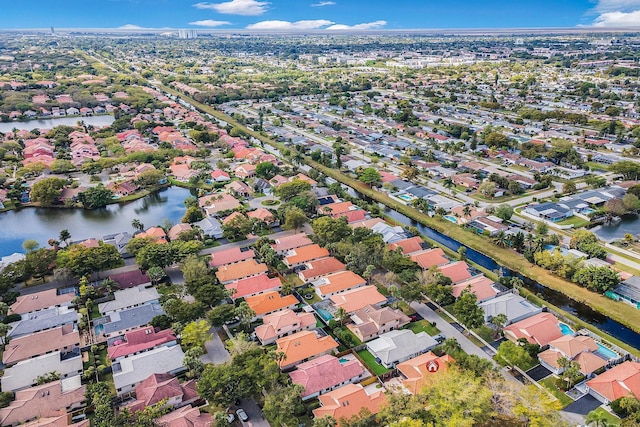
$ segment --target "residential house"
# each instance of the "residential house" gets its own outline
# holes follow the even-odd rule
[[[455,298],[459,297],[465,289],[468,289],[475,294],[479,303],[493,298],[500,292],[496,289],[495,284],[492,280],[481,274],[462,281],[453,285],[452,293]]]
[[[344,385],[356,383],[369,376],[368,372],[355,357],[349,359],[344,362],[331,355],[324,355],[297,365],[296,369],[288,374],[294,384],[298,384],[304,387],[302,394],[303,401],[318,397],[320,395],[331,391]]]
[[[94,324],[96,329],[96,338],[102,337],[106,339],[124,334],[126,332],[147,324],[155,317],[165,313],[159,303],[154,302],[141,305],[120,311],[114,312],[106,316],[94,320]]]
[[[346,313],[353,313],[364,308],[369,305],[374,306],[378,306],[387,301],[387,298],[378,291],[376,287],[372,285],[368,285],[349,290],[329,297],[336,309],[344,309]]]
[[[190,224],[184,223],[178,223],[171,228],[167,234],[167,235],[171,241],[176,240],[179,238],[182,233],[192,230],[192,226]]]
[[[608,360],[596,354],[599,348],[598,344],[590,337],[581,335],[577,336],[569,335],[565,335],[548,343],[550,348],[538,354],[538,359],[541,365],[550,370],[557,375],[561,374],[565,370],[564,366],[560,366],[559,359],[564,358],[570,361],[578,363],[580,367],[580,371],[583,375],[588,376],[607,365]]]
[[[120,337],[113,342],[107,349],[107,353],[110,360],[114,361],[138,354],[164,346],[171,346],[177,344],[177,337],[171,329],[157,331],[151,326],[147,326],[142,328],[133,330],[125,333],[124,337]]]
[[[341,419],[349,419],[356,415],[363,409],[367,409],[370,413],[375,414],[379,412],[387,403],[387,399],[383,389],[376,389],[376,391],[368,392],[369,388],[365,389],[361,384],[348,384],[337,389],[325,394],[319,395],[319,401],[322,406],[313,410],[314,418],[322,418],[329,416],[338,421],[338,427],[342,423]]]
[[[17,363],[53,352],[59,352],[64,355],[78,349],[80,345],[80,336],[78,331],[73,324],[66,324],[66,325],[27,335],[12,339],[5,347],[2,357],[2,363],[7,367],[13,366]]]
[[[184,353],[179,345],[165,346],[129,357],[121,359],[112,364],[113,379],[116,390],[119,396],[133,390],[137,385],[141,383],[152,374],[161,373],[175,374],[184,371]]]
[[[232,282],[224,286],[229,293],[230,297],[234,299],[247,297],[271,291],[279,291],[283,285],[278,277],[271,278],[266,274],[260,274],[260,275],[247,278]]]
[[[266,265],[258,262],[254,259],[250,259],[240,262],[221,266],[215,274],[221,284],[225,285],[238,280],[255,276],[266,273],[268,269]]]
[[[171,164],[170,167],[171,173],[177,181],[185,183],[190,181],[190,180],[199,176],[199,171],[190,169],[189,165],[185,164]]]
[[[445,257],[444,252],[441,248],[434,248],[410,254],[410,258],[420,266],[423,270],[427,270],[435,266],[439,267],[447,264],[451,261]]]
[[[256,166],[252,164],[247,163],[237,166],[234,170],[234,174],[239,177],[244,179],[249,178],[255,176],[256,172]]]
[[[395,330],[382,334],[376,339],[367,343],[367,348],[374,357],[379,358],[381,364],[388,368],[395,368],[397,364],[408,360],[437,346],[437,341],[425,332],[420,332],[416,334],[412,331],[408,329],[403,330]]]
[[[83,374],[83,367],[82,356],[78,347],[70,352],[63,353],[59,351],[56,351],[21,361],[9,368],[5,369],[4,374],[1,378],[1,383],[2,391],[16,391],[36,385],[39,376],[45,376],[55,371],[61,379]]]
[[[276,251],[277,255],[282,256],[288,251],[294,249],[308,245],[313,244],[312,240],[304,233],[300,233],[293,235],[277,238],[272,246],[272,248]]]
[[[141,285],[150,286],[151,284],[151,280],[147,274],[138,270],[133,270],[127,272],[110,275],[109,279],[115,282],[118,288],[122,289],[129,288]]]
[[[110,244],[116,247],[119,253],[124,257],[128,256],[132,256],[126,252],[126,247],[129,242],[133,237],[127,232],[123,232],[125,233],[120,233],[108,235],[103,236],[103,244]]]
[[[483,234],[487,234],[490,236],[494,236],[501,232],[505,232],[510,228],[506,225],[501,223],[504,221],[497,217],[493,216],[483,216],[481,217],[477,217],[467,223],[468,227],[473,229],[477,232]]]
[[[305,268],[297,273],[304,283],[309,282],[330,274],[346,270],[346,266],[334,257],[328,257],[309,262],[305,264]]]
[[[7,335],[10,339],[15,339],[22,336],[66,325],[76,325],[78,320],[78,313],[73,309],[64,306],[60,307],[53,307],[35,312],[23,314],[21,320],[11,323],[11,328]]]
[[[132,180],[127,180],[120,182],[111,182],[107,184],[106,188],[111,190],[114,194],[114,196],[119,197],[125,197],[129,195],[133,194],[138,190],[139,186],[135,184]]]
[[[323,248],[316,244],[305,246],[299,248],[293,249],[286,253],[283,262],[290,268],[294,268],[299,267],[306,263],[327,257],[329,256],[329,252],[327,249]]]
[[[472,174],[468,173],[459,174],[453,175],[450,177],[454,184],[461,186],[465,188],[473,189],[477,189],[480,183]]]
[[[277,347],[276,352],[283,352],[285,356],[279,363],[280,368],[284,371],[292,368],[299,364],[320,356],[333,353],[338,348],[338,343],[330,336],[321,336],[319,330],[313,331],[301,331],[285,337],[276,340]]]
[[[614,367],[592,379],[586,382],[586,386],[589,393],[598,400],[606,404],[626,396],[634,397],[640,400],[640,363],[631,361],[627,361]]]
[[[461,282],[468,279],[472,277],[467,263],[463,261],[459,261],[451,263],[438,267],[438,269],[444,276],[448,277],[455,283]]]
[[[528,205],[524,210],[524,212],[538,218],[553,222],[558,222],[571,217],[574,215],[573,210],[561,203],[547,202],[544,203]]]
[[[245,300],[249,306],[255,313],[255,318],[257,319],[269,314],[282,310],[289,309],[293,310],[298,305],[298,300],[292,295],[282,296],[276,291],[273,291],[247,297],[246,296]]]
[[[403,254],[408,255],[417,252],[422,251],[426,245],[420,236],[416,236],[398,241],[388,244],[389,250],[396,250],[397,248],[401,248]]]
[[[543,347],[550,343],[550,342],[563,336],[559,326],[559,320],[552,314],[547,312],[543,312],[507,326],[503,330],[505,337],[513,341],[523,338],[532,344],[537,344]]]
[[[212,415],[208,413],[201,413],[199,409],[195,408],[190,405],[187,405],[173,411],[155,420],[156,425],[164,427],[208,427],[214,425],[214,420]]]
[[[59,380],[15,392],[14,400],[6,407],[0,409],[0,425],[8,427],[18,425],[36,419],[45,419],[63,414],[67,417],[66,413],[80,409],[86,405],[86,386],[82,386],[80,376],[75,376],[70,378]]]
[[[262,345],[268,345],[273,343],[278,339],[288,335],[302,331],[315,329],[316,325],[316,319],[313,313],[296,313],[290,309],[286,309],[263,316],[263,324],[255,328],[255,335]]]
[[[17,298],[16,302],[11,305],[8,312],[10,314],[23,314],[35,312],[54,307],[67,307],[71,305],[76,293],[71,292],[59,294],[57,289],[52,289],[30,294],[22,295]]]
[[[395,329],[399,329],[411,322],[411,319],[399,310],[395,310],[389,307],[380,308],[369,305],[355,312],[350,316],[353,322],[346,326],[363,342],[369,341],[376,338],[380,335]]]
[[[146,287],[143,285],[139,285],[134,287],[117,291],[113,293],[114,298],[113,300],[98,304],[98,311],[104,316],[117,312],[152,303],[158,303],[160,295],[156,289],[152,287]]]
[[[255,257],[255,253],[253,249],[244,248],[249,250],[243,250],[243,248],[237,247],[225,248],[223,246],[220,251],[213,252],[211,255],[211,259],[209,262],[210,267],[215,268],[226,265],[238,263]]]
[[[449,365],[455,362],[453,358],[446,354],[439,356],[436,355],[430,351],[401,363],[397,364],[396,368],[404,378],[402,384],[410,393],[415,395],[421,392],[425,387],[430,385],[441,375],[447,372]]]
[[[212,217],[206,217],[198,222],[194,223],[194,225],[200,228],[205,236],[208,236],[214,239],[221,239],[223,236],[223,232],[222,227],[220,223],[216,218]]]
[[[542,308],[538,307],[514,292],[509,292],[488,300],[483,301],[478,304],[484,311],[485,322],[489,322],[495,317],[500,314],[506,315],[507,320],[507,324],[517,322],[531,316],[542,312]]]
[[[216,193],[209,195],[198,198],[199,206],[205,211],[208,216],[217,216],[221,212],[229,211],[237,209],[242,206],[240,202],[231,195],[226,193]]]
[[[276,227],[280,225],[280,223],[277,218],[272,212],[267,209],[263,208],[259,208],[253,211],[247,212],[247,216],[263,222],[272,227]]]
[[[136,400],[126,405],[130,411],[135,412],[142,410],[146,407],[155,405],[166,399],[163,407],[179,408],[194,403],[200,399],[196,387],[195,379],[189,380],[182,383],[173,375],[165,373],[156,373],[152,374],[135,387]]]
[[[324,276],[312,282],[316,293],[322,299],[353,289],[366,285],[367,283],[365,279],[350,270],[346,270]]]
[[[215,170],[211,172],[211,177],[213,181],[218,182],[226,182],[231,180],[231,179],[228,173],[222,170],[218,169]]]

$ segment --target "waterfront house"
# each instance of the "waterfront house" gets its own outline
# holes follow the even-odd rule
[[[390,250],[396,250],[397,248],[401,248],[403,254],[406,255],[412,254],[416,252],[422,251],[427,245],[420,236],[416,236],[409,238],[394,242],[387,245]]]
[[[464,261],[457,261],[438,267],[438,271],[444,275],[452,280],[452,283],[457,283],[468,279],[472,277],[471,273],[470,273],[468,264]]]
[[[449,263],[451,261],[445,257],[444,252],[441,248],[434,248],[432,249],[428,249],[423,251],[415,252],[410,255],[411,260],[417,263],[423,270],[427,270],[432,267],[437,266],[443,266]]]
[[[598,400],[606,404],[626,396],[634,397],[640,400],[640,363],[631,361],[627,361],[614,367],[592,379],[586,382],[586,386],[589,393]]]
[[[200,228],[205,236],[208,236],[214,239],[219,239],[223,237],[223,233],[222,226],[216,218],[212,217],[206,217],[198,222],[194,223],[194,225]]]
[[[533,316],[512,324],[503,329],[505,337],[515,342],[522,338],[526,339],[530,344],[537,344],[543,347],[549,344],[549,342],[562,337],[563,333],[560,329],[558,319],[552,314],[547,312],[543,312]]]
[[[580,367],[580,372],[586,376],[591,375],[594,371],[606,367],[608,361],[594,353],[599,350],[599,346],[591,337],[579,335],[575,337],[571,335],[565,335],[548,343],[550,348],[538,354],[538,359],[541,365],[552,371],[555,375],[560,375],[566,369],[558,363],[561,358],[565,358],[570,361],[578,363]]]
[[[452,293],[455,298],[457,298],[462,294],[463,290],[468,289],[475,294],[479,303],[494,298],[499,293],[495,286],[495,284],[492,280],[481,274],[460,282],[453,285]]]
[[[512,292],[508,292],[504,294],[484,301],[477,304],[483,309],[485,322],[490,322],[492,318],[500,314],[506,315],[507,319],[507,324],[514,323],[536,314],[541,313],[543,309],[531,303],[519,295]]]

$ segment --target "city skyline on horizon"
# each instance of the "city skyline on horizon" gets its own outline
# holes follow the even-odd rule
[[[392,3],[385,0],[270,0],[221,0],[210,2],[190,0],[96,0],[89,9],[81,0],[68,0],[64,8],[43,0],[33,0],[28,14],[20,4],[3,4],[3,16],[0,20],[0,29],[13,29],[70,28],[128,30],[132,31],[174,29],[281,31],[321,31],[329,33],[337,31],[471,29],[563,28],[567,29],[640,28],[640,0],[567,0],[560,3],[550,0],[512,2],[505,0],[488,0],[484,2],[473,0],[457,0],[448,3],[414,0],[397,0]]]

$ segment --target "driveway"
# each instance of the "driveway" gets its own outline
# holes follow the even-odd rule
[[[588,394],[570,404],[562,410],[563,412],[582,415],[586,416],[590,412],[596,409],[603,404],[594,397]]]
[[[229,354],[217,332],[217,328],[210,328],[210,334],[212,334],[212,339],[205,343],[205,348],[207,349],[207,353],[201,356],[200,360],[205,363],[210,363],[215,365],[224,363],[231,359]]]
[[[241,425],[245,427],[270,427],[270,425],[264,417],[261,410],[257,404],[254,399],[242,399],[240,403],[239,407],[243,408],[247,414],[250,419],[246,422],[241,422]]]
[[[266,196],[254,198],[251,198],[248,202],[251,207],[252,208],[256,209],[261,208],[271,209],[275,209],[279,208],[280,202],[277,197],[276,197],[272,195],[268,195]],[[266,201],[267,200],[273,200],[278,202],[278,203],[274,205],[268,206],[263,205],[262,202]]]

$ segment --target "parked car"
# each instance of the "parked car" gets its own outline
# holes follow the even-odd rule
[[[244,422],[248,421],[249,419],[249,418],[245,411],[241,408],[240,408],[236,410],[236,414],[238,418],[239,419]]]
[[[227,422],[230,424],[234,422],[235,421],[235,417],[233,413],[228,413],[226,419],[227,417]]]
[[[442,334],[439,334],[432,337],[439,343],[439,344],[445,341],[446,337]]]

